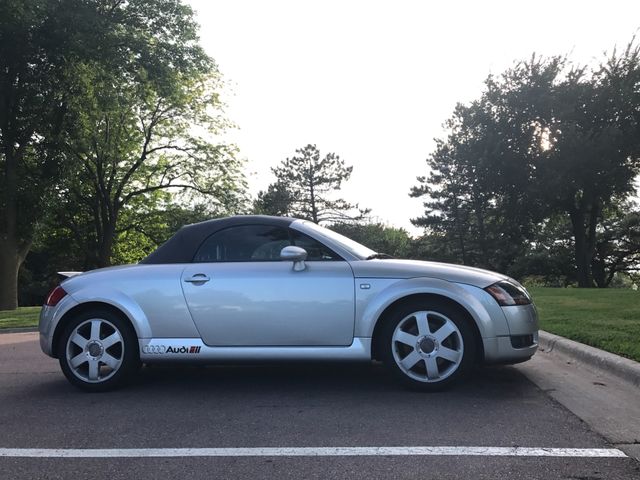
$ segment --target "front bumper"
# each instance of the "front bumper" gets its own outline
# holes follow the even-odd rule
[[[486,363],[516,363],[527,360],[537,351],[538,345],[538,316],[534,304],[529,305],[513,306],[502,307],[502,311],[505,317],[509,331],[509,335],[486,338],[483,339]]]

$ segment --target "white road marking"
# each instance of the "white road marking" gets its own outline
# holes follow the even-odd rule
[[[268,447],[246,448],[142,448],[120,449],[50,449],[28,448],[0,448],[0,457],[59,458],[117,458],[122,457],[135,458],[158,457],[286,457],[307,456],[314,457],[337,456],[504,456],[527,457],[608,457],[624,458],[626,453],[614,448],[541,448],[519,447],[474,447],[452,446],[413,446],[399,447]]]

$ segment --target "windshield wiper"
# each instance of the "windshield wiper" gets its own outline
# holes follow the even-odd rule
[[[393,259],[394,257],[388,254],[382,253],[375,253],[371,255],[369,255],[366,259],[366,260],[379,259]]]

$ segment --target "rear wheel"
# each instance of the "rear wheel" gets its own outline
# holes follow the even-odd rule
[[[58,354],[60,364],[63,372],[68,380],[74,385],[86,391],[104,391],[116,388],[122,385],[136,369],[139,364],[139,358],[137,346],[137,338],[130,324],[119,316],[108,310],[92,310],[79,315],[66,326],[60,338]]]
[[[465,312],[460,309],[445,303],[422,301],[404,305],[391,314],[384,325],[381,334],[381,351],[384,362],[401,382],[410,388],[425,391],[437,391],[446,388],[464,376],[472,366],[476,355],[474,331]]]

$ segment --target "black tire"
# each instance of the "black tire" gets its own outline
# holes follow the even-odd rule
[[[474,366],[477,351],[475,330],[471,324],[472,320],[467,313],[460,307],[436,300],[421,300],[407,303],[398,307],[385,318],[380,332],[377,346],[381,359],[394,376],[398,380],[406,387],[413,390],[428,392],[440,391],[448,388],[462,379]],[[419,343],[420,348],[416,347],[414,353],[411,348],[398,341],[393,341],[394,332],[401,322],[406,322],[399,328],[403,330],[407,324],[411,329],[411,322],[415,320],[417,329],[417,321],[412,314],[426,311],[434,313],[427,316],[430,327],[434,321],[434,328],[438,328],[438,324],[446,318],[455,324],[457,330],[444,340],[441,346],[437,341],[433,345],[434,350],[429,354],[438,365],[438,373],[444,372],[441,379],[430,379],[427,370],[426,359],[421,358],[428,354],[423,352],[422,345],[428,345],[425,352],[431,347],[431,343]],[[454,351],[463,356],[457,363],[445,359],[435,358],[439,355],[438,348],[444,353],[444,346],[450,347]],[[420,355],[420,359],[411,370],[405,372],[398,362],[408,357],[409,353],[414,354]],[[408,352],[404,358],[399,350],[405,347]],[[424,379],[420,379],[420,369],[424,366]],[[423,338],[420,333],[416,332],[416,339]]]
[[[129,381],[134,373],[139,369],[140,365],[137,336],[131,324],[116,313],[107,309],[95,309],[79,313],[65,325],[57,346],[57,350],[60,366],[65,376],[71,384],[87,392],[102,392],[119,388]],[[75,343],[70,341],[70,337],[78,333],[99,352],[100,357],[92,357],[98,366],[98,377],[94,381],[83,377],[83,369],[86,362],[87,376],[89,378],[89,360],[77,367],[73,368],[69,360],[76,355],[90,355],[89,347],[82,348]],[[90,320],[100,320],[98,335],[103,341],[116,331],[120,334],[120,340],[115,344],[106,348],[90,339],[87,334],[92,327]],[[116,369],[112,369],[100,359],[107,359],[107,354],[120,362]],[[106,370],[105,376],[101,375]]]

